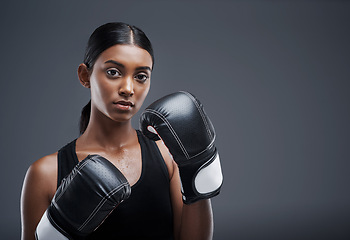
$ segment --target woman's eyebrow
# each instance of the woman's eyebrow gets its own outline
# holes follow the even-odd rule
[[[121,63],[118,62],[114,60],[109,60],[105,62],[105,64],[108,63],[112,63],[121,67],[125,68],[125,66]]]
[[[136,70],[148,70],[148,71],[152,72],[152,69],[151,68],[146,66],[141,66],[143,67],[137,67]]]
[[[121,63],[118,62],[114,60],[108,60],[104,63],[106,64],[107,63],[111,63],[119,66],[123,68],[125,68],[125,66]],[[136,70],[147,70],[151,72],[152,72],[152,69],[150,67],[146,66],[140,66],[142,67],[137,67]]]

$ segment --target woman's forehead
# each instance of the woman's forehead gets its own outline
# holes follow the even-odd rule
[[[111,47],[103,51],[100,55],[97,60],[97,62],[104,63],[107,61],[112,60],[122,63],[123,65],[128,64],[135,64],[141,66],[147,66],[151,68],[152,66],[152,58],[151,56],[146,50],[134,45],[129,45],[119,44]]]

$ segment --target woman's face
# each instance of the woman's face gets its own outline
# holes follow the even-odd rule
[[[127,121],[139,110],[147,95],[150,87],[150,80],[152,68],[152,58],[147,51],[139,47],[131,45],[114,45],[100,54],[93,67],[90,77],[91,99],[92,107],[95,108],[111,119],[117,121]]]

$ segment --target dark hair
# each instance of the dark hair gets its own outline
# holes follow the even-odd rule
[[[110,47],[119,44],[130,45],[134,45],[139,47],[147,51],[151,55],[152,59],[152,69],[154,64],[154,58],[153,49],[150,41],[143,31],[135,26],[129,25],[125,23],[119,22],[110,22],[112,23],[107,23],[97,28],[91,35],[88,41],[86,49],[83,63],[87,66],[89,70],[92,70],[95,62],[101,53]],[[82,110],[80,121],[80,134],[83,134],[85,131],[89,122],[91,110],[91,100]]]

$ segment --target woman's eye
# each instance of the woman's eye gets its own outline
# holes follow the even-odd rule
[[[113,77],[120,76],[121,75],[117,69],[108,69],[107,72],[107,74]]]
[[[144,82],[148,79],[148,75],[142,74],[137,74],[135,77],[136,80],[140,82]]]

